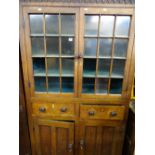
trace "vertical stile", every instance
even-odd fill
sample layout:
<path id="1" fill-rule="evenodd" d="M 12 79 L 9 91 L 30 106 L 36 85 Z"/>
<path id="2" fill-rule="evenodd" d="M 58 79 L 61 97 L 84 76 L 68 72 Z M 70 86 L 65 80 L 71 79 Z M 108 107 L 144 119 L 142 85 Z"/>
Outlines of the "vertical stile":
<path id="1" fill-rule="evenodd" d="M 115 38 L 115 34 L 116 20 L 116 15 L 114 21 L 113 33 L 113 37 L 111 38 L 113 38 L 112 43 L 112 47 L 111 60 L 110 69 L 110 73 L 108 85 L 108 95 L 110 93 L 110 89 L 111 79 L 112 72 L 113 64 L 114 50 L 114 44 Z"/>
<path id="2" fill-rule="evenodd" d="M 47 59 L 47 55 L 46 42 L 46 24 L 45 15 L 43 12 L 43 25 L 44 39 L 44 43 L 45 57 L 45 61 L 46 75 L 46 88 L 48 94 L 48 70 Z"/>
<path id="3" fill-rule="evenodd" d="M 98 68 L 98 62 L 99 52 L 99 48 L 100 36 L 99 38 L 100 34 L 99 36 L 100 32 L 100 25 L 101 17 L 101 13 L 99 16 L 98 26 L 97 39 L 97 43 L 96 56 L 96 69 L 95 82 L 95 87 L 94 85 L 95 93 L 96 95 L 96 88 L 97 82 Z"/>
<path id="4" fill-rule="evenodd" d="M 60 91 L 62 94 L 62 66 L 61 53 L 61 47 L 62 49 L 61 44 L 61 38 L 62 40 L 61 35 L 61 15 L 59 12 L 59 20 L 58 18 L 59 24 L 59 65 L 60 69 L 59 67 L 60 75 Z"/>

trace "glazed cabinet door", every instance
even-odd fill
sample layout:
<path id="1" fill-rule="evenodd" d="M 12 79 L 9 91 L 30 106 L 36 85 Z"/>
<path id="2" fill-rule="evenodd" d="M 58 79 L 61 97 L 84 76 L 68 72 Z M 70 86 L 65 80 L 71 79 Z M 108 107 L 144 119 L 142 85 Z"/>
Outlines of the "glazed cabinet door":
<path id="1" fill-rule="evenodd" d="M 80 128 L 80 135 L 79 150 L 79 154 L 82 155 L 122 155 L 122 148 L 123 142 L 124 128 L 113 124 L 109 124 L 104 122 L 99 122 L 95 121 L 93 122 L 87 121 L 89 122 L 83 123 Z"/>
<path id="2" fill-rule="evenodd" d="M 31 95 L 35 97 L 38 96 L 46 97 L 49 96 L 72 96 L 72 97 L 77 95 L 77 67 L 78 63 L 76 58 L 78 54 L 78 10 L 80 9 L 74 8 L 48 7 L 27 7 L 23 9 L 25 25 L 25 44 L 27 60 L 26 60 L 28 68 L 29 84 Z"/>
<path id="3" fill-rule="evenodd" d="M 97 96 L 102 98 L 109 97 L 115 97 L 119 98 L 127 96 L 128 85 L 131 78 L 130 66 L 131 60 L 132 50 L 134 34 L 134 23 L 133 10 L 127 9 L 123 9 L 123 10 L 115 8 L 114 9 L 108 8 L 104 9 L 98 8 L 99 9 L 91 8 L 80 8 L 80 19 L 81 17 L 80 24 L 80 53 L 81 57 L 80 62 L 80 83 L 79 88 L 80 92 L 80 96 L 84 98 L 87 97 L 95 97 Z"/>
<path id="4" fill-rule="evenodd" d="M 36 146 L 36 155 L 74 155 L 74 125 L 72 122 L 54 121 L 49 120 L 37 119 L 35 122 L 35 128 Z"/>

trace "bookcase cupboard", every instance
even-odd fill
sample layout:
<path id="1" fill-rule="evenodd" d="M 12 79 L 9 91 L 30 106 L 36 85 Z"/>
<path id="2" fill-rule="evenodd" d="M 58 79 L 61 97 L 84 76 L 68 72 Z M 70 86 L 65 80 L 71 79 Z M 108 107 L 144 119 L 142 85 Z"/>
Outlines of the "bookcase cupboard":
<path id="1" fill-rule="evenodd" d="M 29 125 L 32 149 L 32 154 L 37 155 L 121 155 L 128 112 L 128 104 L 130 99 L 133 76 L 134 76 L 134 52 L 133 48 L 134 40 L 134 7 L 131 5 L 111 5 L 83 4 L 49 3 L 21 3 L 20 10 L 20 39 L 22 62 L 25 88 L 27 105 Z"/>

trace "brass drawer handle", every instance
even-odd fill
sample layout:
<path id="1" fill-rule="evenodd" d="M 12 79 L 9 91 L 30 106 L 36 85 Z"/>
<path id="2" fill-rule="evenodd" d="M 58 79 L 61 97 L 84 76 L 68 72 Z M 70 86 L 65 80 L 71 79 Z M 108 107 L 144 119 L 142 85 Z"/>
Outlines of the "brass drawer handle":
<path id="1" fill-rule="evenodd" d="M 88 115 L 90 116 L 94 116 L 95 114 L 95 112 L 93 111 L 88 111 Z"/>
<path id="2" fill-rule="evenodd" d="M 84 148 L 84 140 L 82 140 L 84 139 L 80 140 L 80 149 L 83 150 Z"/>
<path id="3" fill-rule="evenodd" d="M 110 114 L 111 117 L 113 117 L 117 116 L 117 112 L 116 111 L 112 111 Z"/>
<path id="4" fill-rule="evenodd" d="M 69 152 L 72 152 L 73 148 L 73 144 L 69 144 L 68 147 Z"/>
<path id="5" fill-rule="evenodd" d="M 61 107 L 60 111 L 62 112 L 66 112 L 67 110 L 67 108 L 65 107 Z"/>
<path id="6" fill-rule="evenodd" d="M 45 112 L 46 110 L 46 108 L 44 107 L 40 107 L 39 110 L 41 112 Z"/>

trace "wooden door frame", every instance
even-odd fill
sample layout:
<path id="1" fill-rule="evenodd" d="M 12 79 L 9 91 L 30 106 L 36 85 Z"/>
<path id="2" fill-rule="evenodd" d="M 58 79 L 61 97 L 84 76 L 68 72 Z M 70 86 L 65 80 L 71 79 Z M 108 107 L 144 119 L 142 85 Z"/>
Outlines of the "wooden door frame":
<path id="1" fill-rule="evenodd" d="M 29 21 L 29 19 L 28 14 L 33 13 L 39 14 L 40 12 L 41 14 L 48 13 L 46 14 L 55 13 L 66 13 L 75 14 L 75 41 L 74 43 L 75 55 L 78 55 L 78 25 L 77 23 L 79 19 L 79 13 L 78 15 L 79 9 L 74 7 L 74 8 L 52 7 L 24 7 L 23 10 L 23 15 L 25 27 L 24 29 L 25 31 L 24 35 L 26 43 L 24 43 L 28 46 L 25 46 L 26 53 L 25 53 L 27 60 L 28 64 L 27 62 L 28 74 L 29 84 L 31 87 L 29 88 L 31 96 L 32 97 L 76 97 L 77 95 L 78 75 L 77 69 L 78 71 L 78 64 L 77 59 L 73 58 L 74 60 L 74 92 L 72 93 L 35 93 L 34 88 L 33 67 L 32 69 L 32 65 L 31 50 L 30 32 Z"/>
<path id="2" fill-rule="evenodd" d="M 131 58 L 134 51 L 132 50 L 134 41 L 134 17 L 134 8 L 123 8 L 125 9 L 117 8 L 92 8 L 94 7 L 87 8 L 81 7 L 80 10 L 80 24 L 79 29 L 80 27 L 79 40 L 79 54 L 83 56 L 84 54 L 84 18 L 85 14 L 92 14 L 96 15 L 97 14 L 102 15 L 100 14 L 111 15 L 126 15 L 131 16 L 130 28 L 128 40 L 128 45 L 126 62 L 124 76 L 125 74 L 122 87 L 122 94 L 114 95 L 116 94 L 82 94 L 82 82 L 83 76 L 82 78 L 83 70 L 83 58 L 79 60 L 79 85 L 78 90 L 79 90 L 78 94 L 79 94 L 78 96 L 83 99 L 85 98 L 89 98 L 108 99 L 113 99 L 117 100 L 128 99 L 130 98 L 130 94 L 128 93 L 132 90 L 131 89 L 129 86 L 131 81 L 129 80 L 132 78 L 133 70 L 130 70 L 131 65 L 132 67 L 133 61 Z"/>

